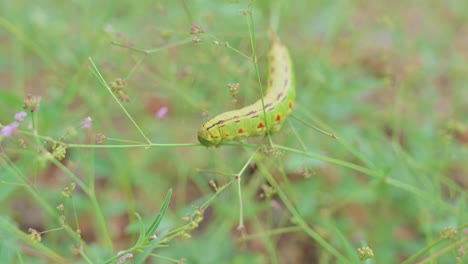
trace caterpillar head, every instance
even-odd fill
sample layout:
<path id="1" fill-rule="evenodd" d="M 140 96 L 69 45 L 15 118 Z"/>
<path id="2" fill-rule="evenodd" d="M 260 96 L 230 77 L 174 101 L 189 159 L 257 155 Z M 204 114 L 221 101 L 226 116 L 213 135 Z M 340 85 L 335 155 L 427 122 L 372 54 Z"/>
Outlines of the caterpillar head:
<path id="1" fill-rule="evenodd" d="M 220 143 L 221 139 L 217 127 L 215 127 L 209 130 L 205 127 L 207 125 L 206 124 L 202 126 L 198 132 L 198 139 L 201 144 L 207 147 L 216 146 Z"/>

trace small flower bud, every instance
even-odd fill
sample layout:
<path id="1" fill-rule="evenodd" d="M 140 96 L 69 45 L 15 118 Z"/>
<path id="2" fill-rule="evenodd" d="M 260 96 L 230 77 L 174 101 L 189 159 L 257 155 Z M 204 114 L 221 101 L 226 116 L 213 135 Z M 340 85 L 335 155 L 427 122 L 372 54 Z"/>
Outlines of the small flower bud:
<path id="1" fill-rule="evenodd" d="M 85 119 L 81 125 L 81 128 L 85 130 L 89 130 L 92 126 L 92 121 L 91 117 L 87 116 L 89 117 L 85 118 Z"/>
<path id="2" fill-rule="evenodd" d="M 29 236 L 31 240 L 38 242 L 40 242 L 42 240 L 41 235 L 41 233 L 37 231 L 37 230 L 33 228 L 29 228 L 28 231 L 28 232 L 32 233 Z"/>
<path id="3" fill-rule="evenodd" d="M 456 240 L 457 238 L 458 232 L 457 230 L 450 227 L 446 227 L 442 232 L 441 230 L 441 237 L 442 239 L 451 240 Z"/>
<path id="4" fill-rule="evenodd" d="M 240 84 L 238 83 L 230 83 L 229 85 L 228 83 L 228 88 L 230 93 L 232 97 L 235 97 L 238 93 Z"/>
<path id="5" fill-rule="evenodd" d="M 194 36 L 192 40 L 195 44 L 196 43 L 202 42 L 202 40 L 196 36 Z"/>
<path id="6" fill-rule="evenodd" d="M 27 113 L 23 111 L 20 112 L 16 114 L 15 115 L 15 120 L 18 122 L 23 122 L 25 117 L 27 116 Z"/>
<path id="7" fill-rule="evenodd" d="M 218 188 L 215 181 L 214 180 L 210 180 L 209 183 L 210 186 L 217 192 L 218 192 Z"/>
<path id="8" fill-rule="evenodd" d="M 166 106 L 162 106 L 155 114 L 156 118 L 158 119 L 162 119 L 167 115 L 168 111 L 168 107 Z"/>
<path id="9" fill-rule="evenodd" d="M 13 122 L 13 123 L 3 127 L 1 130 L 1 135 L 4 137 L 11 137 L 18 128 L 19 127 L 19 123 L 17 122 Z"/>
<path id="10" fill-rule="evenodd" d="M 122 264 L 126 263 L 128 259 L 133 258 L 133 254 L 129 253 L 126 254 L 118 258 L 116 262 L 118 263 L 116 264 Z M 116 255 L 120 255 L 126 251 L 121 251 Z"/>
<path id="11" fill-rule="evenodd" d="M 62 145 L 55 145 L 55 147 L 53 147 L 53 151 L 52 155 L 55 159 L 60 160 L 64 159 L 66 155 L 66 147 Z"/>
<path id="12" fill-rule="evenodd" d="M 130 98 L 128 94 L 125 90 L 127 83 L 126 79 L 118 78 L 108 84 L 110 86 L 113 93 L 117 96 L 120 101 L 125 102 L 130 102 Z"/>
<path id="13" fill-rule="evenodd" d="M 204 32 L 200 25 L 196 24 L 192 24 L 190 31 L 190 34 L 197 34 L 204 33 Z"/>
<path id="14" fill-rule="evenodd" d="M 357 252 L 361 261 L 365 261 L 366 260 L 374 257 L 374 254 L 371 248 L 367 247 L 363 247 L 365 248 L 359 248 L 358 247 Z"/>
<path id="15" fill-rule="evenodd" d="M 39 108 L 41 100 L 41 96 L 33 96 L 29 94 L 27 97 L 27 99 L 23 101 L 23 108 L 32 112 L 34 112 Z"/>
<path id="16" fill-rule="evenodd" d="M 101 133 L 97 133 L 96 138 L 96 143 L 98 144 L 102 144 L 106 139 L 107 141 L 107 137 L 103 134 Z"/>
<path id="17" fill-rule="evenodd" d="M 64 211 L 64 206 L 62 202 L 61 204 L 56 207 L 59 211 Z"/>
<path id="18" fill-rule="evenodd" d="M 218 42 L 220 41 L 215 40 L 211 42 L 214 44 L 217 45 L 221 44 Z"/>

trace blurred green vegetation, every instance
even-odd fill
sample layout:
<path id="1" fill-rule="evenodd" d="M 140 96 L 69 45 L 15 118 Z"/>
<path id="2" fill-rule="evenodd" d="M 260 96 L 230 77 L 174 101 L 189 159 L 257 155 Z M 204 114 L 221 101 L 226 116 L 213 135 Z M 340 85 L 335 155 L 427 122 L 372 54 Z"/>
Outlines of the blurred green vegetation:
<path id="1" fill-rule="evenodd" d="M 195 143 L 197 130 L 207 117 L 249 104 L 259 98 L 259 87 L 252 61 L 224 46 L 225 42 L 248 56 L 252 56 L 248 25 L 249 1 L 208 0 L 150 1 L 26 1 L 0 1 L 0 125 L 5 126 L 13 122 L 28 94 L 42 97 L 39 109 L 28 115 L 14 136 L 0 138 L 0 258 L 2 263 L 102 263 L 133 247 L 142 231 L 136 212 L 148 227 L 159 211 L 170 188 L 174 193 L 156 234 L 161 237 L 189 223 L 184 217 L 194 214 L 208 201 L 199 225 L 167 243 L 167 247 L 155 249 L 145 263 L 169 263 L 184 259 L 189 263 L 359 263 L 358 248 L 371 247 L 375 256 L 363 263 L 403 263 L 412 263 L 424 259 L 437 263 L 468 263 L 468 233 L 468 154 L 468 1 L 344 1 L 256 1 L 252 4 L 257 55 L 261 76 L 265 82 L 265 56 L 270 43 L 268 32 L 271 26 L 290 50 L 295 69 L 298 96 L 295 116 L 336 135 L 338 139 L 327 137 L 291 118 L 273 140 L 279 147 L 256 152 L 255 144 L 267 144 L 263 138 L 247 139 L 249 145 L 215 148 L 166 146 L 123 148 L 118 145 L 145 144 L 145 140 L 90 68 L 91 57 L 108 84 L 119 78 L 127 80 L 123 92 L 130 100 L 122 104 L 152 143 L 168 144 Z M 246 165 L 241 182 L 245 231 L 237 230 L 240 219 L 237 181 L 234 176 Z M 70 144 L 63 160 L 49 156 L 58 153 L 54 140 Z M 199 24 L 205 32 L 197 36 L 204 42 L 192 43 L 191 24 Z M 240 83 L 237 105 L 232 104 L 228 83 Z M 446 226 L 459 231 L 453 239 L 439 239 Z M 113 148 L 94 147 L 98 133 L 110 138 L 101 145 L 117 146 Z M 129 263 L 144 263 L 142 251 L 134 251 Z M 87 116 L 92 117 L 92 129 L 84 130 L 81 126 Z M 218 187 L 231 184 L 217 194 L 210 183 L 213 179 Z M 41 233 L 41 242 L 31 237 L 31 227 Z M 155 115 L 165 107 L 169 112 L 161 119 Z M 75 190 L 63 190 L 73 182 L 79 183 Z M 140 52 L 129 47 L 147 50 L 158 49 L 149 53 Z M 55 208 L 64 204 L 63 212 Z"/>

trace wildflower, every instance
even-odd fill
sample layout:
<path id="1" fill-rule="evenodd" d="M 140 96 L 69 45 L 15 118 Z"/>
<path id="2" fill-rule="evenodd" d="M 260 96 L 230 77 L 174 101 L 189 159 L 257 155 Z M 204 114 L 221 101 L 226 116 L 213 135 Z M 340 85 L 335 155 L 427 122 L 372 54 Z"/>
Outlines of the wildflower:
<path id="1" fill-rule="evenodd" d="M 123 264 L 127 262 L 127 260 L 133 257 L 133 254 L 129 253 L 126 254 L 117 259 L 117 263 L 119 264 Z M 116 255 L 120 255 L 126 251 L 121 251 Z"/>
<path id="2" fill-rule="evenodd" d="M 53 147 L 53 151 L 52 156 L 58 160 L 61 160 L 65 158 L 66 154 L 66 147 L 62 145 L 56 145 Z"/>
<path id="3" fill-rule="evenodd" d="M 23 122 L 25 117 L 27 116 L 27 113 L 23 111 L 20 112 L 16 114 L 15 115 L 15 120 L 18 122 Z"/>
<path id="4" fill-rule="evenodd" d="M 218 192 L 218 188 L 215 181 L 214 180 L 210 180 L 209 183 L 210 186 L 217 192 Z"/>
<path id="5" fill-rule="evenodd" d="M 92 126 L 92 119 L 89 117 L 87 117 L 81 125 L 81 128 L 85 130 L 89 130 Z"/>
<path id="6" fill-rule="evenodd" d="M 96 143 L 98 144 L 102 144 L 106 139 L 107 141 L 107 137 L 103 134 L 101 133 L 97 133 L 96 138 Z"/>
<path id="7" fill-rule="evenodd" d="M 190 31 L 190 34 L 197 34 L 204 33 L 204 32 L 200 25 L 196 24 L 192 24 Z"/>
<path id="8" fill-rule="evenodd" d="M 118 78 L 114 81 L 109 83 L 109 85 L 120 101 L 129 103 L 130 99 L 128 94 L 125 90 L 125 89 L 127 85 L 127 80 L 122 78 Z"/>
<path id="9" fill-rule="evenodd" d="M 457 230 L 450 227 L 446 227 L 442 232 L 441 230 L 441 237 L 442 239 L 451 240 L 456 240 L 457 238 L 458 232 Z"/>
<path id="10" fill-rule="evenodd" d="M 41 237 L 41 233 L 37 231 L 37 230 L 33 228 L 29 228 L 28 231 L 28 232 L 32 233 L 29 236 L 31 240 L 35 241 L 40 242 L 42 238 Z"/>
<path id="11" fill-rule="evenodd" d="M 34 112 L 39 108 L 41 99 L 41 96 L 34 96 L 29 94 L 26 100 L 24 100 L 23 104 L 23 108 L 32 112 Z"/>
<path id="12" fill-rule="evenodd" d="M 59 211 L 64 211 L 64 206 L 62 202 L 61 204 L 56 207 Z"/>
<path id="13" fill-rule="evenodd" d="M 199 37 L 195 36 L 194 36 L 192 40 L 195 44 L 196 43 L 202 42 L 202 41 Z"/>
<path id="14" fill-rule="evenodd" d="M 19 124 L 18 122 L 14 122 L 2 128 L 1 131 L 2 136 L 7 137 L 11 137 L 16 130 L 18 129 Z"/>
<path id="15" fill-rule="evenodd" d="M 168 107 L 164 106 L 160 108 L 155 114 L 155 115 L 157 119 L 161 119 L 165 117 L 167 115 L 168 111 Z"/>
<path id="16" fill-rule="evenodd" d="M 230 83 L 229 85 L 228 83 L 228 88 L 232 97 L 235 97 L 238 93 L 239 88 L 240 84 L 238 83 Z"/>
<path id="17" fill-rule="evenodd" d="M 361 261 L 363 261 L 374 257 L 374 254 L 371 248 L 367 247 L 363 247 L 365 248 L 359 248 L 358 247 L 357 252 Z"/>

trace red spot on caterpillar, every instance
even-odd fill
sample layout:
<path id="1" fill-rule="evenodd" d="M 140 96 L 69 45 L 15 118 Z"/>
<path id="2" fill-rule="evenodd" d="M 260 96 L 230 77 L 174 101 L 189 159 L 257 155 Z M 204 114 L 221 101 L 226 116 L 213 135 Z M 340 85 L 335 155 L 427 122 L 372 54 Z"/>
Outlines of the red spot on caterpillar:
<path id="1" fill-rule="evenodd" d="M 245 132 L 244 129 L 240 128 L 239 128 L 237 132 L 239 133 L 237 134 L 241 134 Z"/>
<path id="2" fill-rule="evenodd" d="M 224 124 L 225 121 L 223 120 L 221 120 L 217 123 L 220 124 Z"/>
<path id="3" fill-rule="evenodd" d="M 235 116 L 234 119 L 239 119 L 239 116 Z"/>
<path id="4" fill-rule="evenodd" d="M 265 108 L 267 108 L 271 106 L 273 104 L 270 103 L 266 105 Z"/>
<path id="5" fill-rule="evenodd" d="M 279 123 L 280 121 L 281 123 L 281 115 L 279 114 L 277 114 L 275 120 L 275 121 Z"/>
<path id="6" fill-rule="evenodd" d="M 260 122 L 257 127 L 258 129 L 262 129 L 262 131 L 265 127 L 264 123 L 262 122 Z"/>
<path id="7" fill-rule="evenodd" d="M 250 112 L 245 116 L 253 115 L 251 114 L 255 114 L 258 112 L 256 111 L 252 111 Z"/>
<path id="8" fill-rule="evenodd" d="M 293 105 L 294 104 L 290 101 L 288 105 L 288 107 L 291 111 L 293 106 Z"/>

